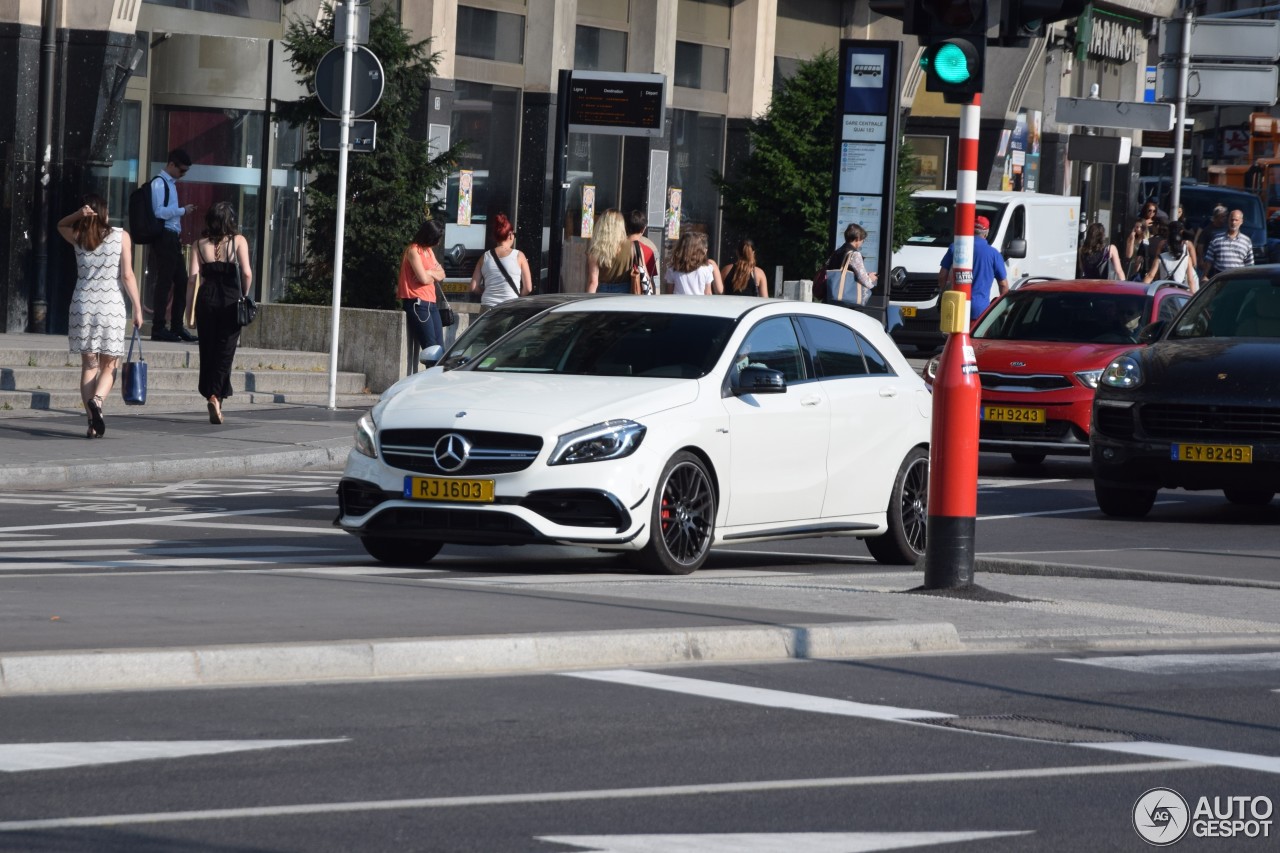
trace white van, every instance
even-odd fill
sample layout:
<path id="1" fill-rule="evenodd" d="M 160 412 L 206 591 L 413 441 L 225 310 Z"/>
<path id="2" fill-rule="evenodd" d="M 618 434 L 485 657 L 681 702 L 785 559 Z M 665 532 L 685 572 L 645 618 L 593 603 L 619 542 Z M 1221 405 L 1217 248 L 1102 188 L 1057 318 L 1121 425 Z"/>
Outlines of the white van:
<path id="1" fill-rule="evenodd" d="M 976 215 L 986 216 L 992 226 L 987 240 L 1000 250 L 1005 260 L 1010 284 L 1025 275 L 1075 279 L 1079 230 L 1080 198 L 1027 192 L 977 191 Z M 918 220 L 917 232 L 893 255 L 890 278 L 891 335 L 897 343 L 912 345 L 925 350 L 940 349 L 946 338 L 939 328 L 939 272 L 943 256 L 954 241 L 955 191 L 920 191 L 913 194 Z M 990 282 L 994 299 L 999 290 Z"/>

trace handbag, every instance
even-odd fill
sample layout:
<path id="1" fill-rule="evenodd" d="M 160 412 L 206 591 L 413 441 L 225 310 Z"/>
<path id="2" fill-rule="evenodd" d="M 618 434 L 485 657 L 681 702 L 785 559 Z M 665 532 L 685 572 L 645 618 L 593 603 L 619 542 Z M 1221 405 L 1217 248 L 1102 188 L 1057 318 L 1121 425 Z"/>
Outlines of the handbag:
<path id="1" fill-rule="evenodd" d="M 244 294 L 238 299 L 236 309 L 237 324 L 241 327 L 249 326 L 256 317 L 258 310 L 258 305 L 251 295 Z M 236 279 L 238 287 L 242 278 L 240 265 L 238 257 L 238 253 L 235 249 L 233 237 L 233 255 L 235 259 Z"/>
<path id="2" fill-rule="evenodd" d="M 850 251 L 845 254 L 841 269 L 837 271 L 833 270 L 826 272 L 826 297 L 825 302 L 839 304 L 848 304 L 844 298 L 845 284 L 845 277 L 851 272 L 850 267 L 854 252 Z M 856 300 L 854 304 L 861 305 L 864 299 L 863 286 L 858 280 L 855 273 Z"/>
<path id="3" fill-rule="evenodd" d="M 652 284 L 643 256 L 640 241 L 633 241 L 633 259 L 630 274 L 631 295 L 651 295 L 653 291 Z"/>
<path id="4" fill-rule="evenodd" d="M 141 339 L 138 328 L 135 326 L 131 340 L 127 358 L 121 368 L 121 389 L 125 405 L 145 405 L 147 395 L 147 365 L 143 356 Z M 133 347 L 136 342 L 139 356 L 137 361 L 133 361 Z"/>
<path id="5" fill-rule="evenodd" d="M 434 282 L 435 287 L 437 307 L 442 327 L 449 327 L 455 325 L 457 321 L 457 317 L 455 312 L 451 307 L 443 290 L 440 286 L 438 282 Z"/>

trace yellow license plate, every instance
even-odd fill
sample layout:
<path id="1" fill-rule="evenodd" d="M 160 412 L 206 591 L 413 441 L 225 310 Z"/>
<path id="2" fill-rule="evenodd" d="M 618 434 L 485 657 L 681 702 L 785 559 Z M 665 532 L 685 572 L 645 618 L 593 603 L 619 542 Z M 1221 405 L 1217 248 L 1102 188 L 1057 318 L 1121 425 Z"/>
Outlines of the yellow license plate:
<path id="1" fill-rule="evenodd" d="M 1006 406 L 983 406 L 983 419 L 987 421 L 1038 424 L 1046 424 L 1046 410 L 1037 408 L 1030 408 Z"/>
<path id="2" fill-rule="evenodd" d="M 917 316 L 917 308 L 910 306 L 904 306 L 900 308 L 900 313 L 902 317 L 913 318 Z"/>
<path id="3" fill-rule="evenodd" d="M 488 503 L 494 501 L 495 481 L 490 479 L 465 479 L 443 478 L 405 477 L 404 486 L 404 498 L 445 502 L 467 502 Z"/>
<path id="4" fill-rule="evenodd" d="M 1173 461 L 1228 463 L 1239 463 L 1248 464 L 1252 463 L 1252 447 L 1236 445 L 1175 444 L 1171 446 L 1171 456 Z"/>

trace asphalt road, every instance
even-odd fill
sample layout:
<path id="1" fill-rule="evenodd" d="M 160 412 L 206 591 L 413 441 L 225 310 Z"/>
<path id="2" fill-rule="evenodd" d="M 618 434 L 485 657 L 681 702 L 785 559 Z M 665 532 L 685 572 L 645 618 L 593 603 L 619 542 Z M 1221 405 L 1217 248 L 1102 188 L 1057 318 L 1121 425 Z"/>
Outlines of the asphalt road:
<path id="1" fill-rule="evenodd" d="M 588 850 L 640 853 L 824 853 L 909 848 L 994 851 L 1147 850 L 1134 827 L 1134 805 L 1149 788 L 1169 787 L 1195 809 L 1200 797 L 1278 797 L 1276 690 L 1280 685 L 1280 654 L 1246 651 L 1138 657 L 1039 653 L 591 672 L 524 677 L 6 699 L 0 773 L 0 849 L 19 851 L 459 851 L 528 853 Z M 1265 850 L 1274 839 L 1206 839 L 1187 834 L 1178 850 Z M 1188 816 L 1174 811 L 1174 825 L 1151 831 L 1177 832 Z M 95 749 L 57 749 L 70 741 L 96 742 Z M 215 754 L 190 755 L 193 740 Z"/>

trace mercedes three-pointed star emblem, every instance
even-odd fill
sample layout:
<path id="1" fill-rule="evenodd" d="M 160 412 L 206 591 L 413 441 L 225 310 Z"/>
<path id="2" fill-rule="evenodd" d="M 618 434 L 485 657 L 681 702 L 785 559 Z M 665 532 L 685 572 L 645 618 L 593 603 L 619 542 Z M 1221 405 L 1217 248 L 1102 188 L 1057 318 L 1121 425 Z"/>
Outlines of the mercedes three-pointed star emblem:
<path id="1" fill-rule="evenodd" d="M 435 464 L 443 471 L 451 473 L 458 471 L 464 467 L 468 460 L 471 449 L 471 443 L 462 435 L 455 433 L 449 433 L 439 438 L 434 447 Z"/>

